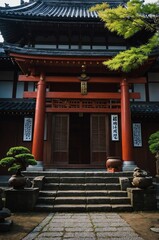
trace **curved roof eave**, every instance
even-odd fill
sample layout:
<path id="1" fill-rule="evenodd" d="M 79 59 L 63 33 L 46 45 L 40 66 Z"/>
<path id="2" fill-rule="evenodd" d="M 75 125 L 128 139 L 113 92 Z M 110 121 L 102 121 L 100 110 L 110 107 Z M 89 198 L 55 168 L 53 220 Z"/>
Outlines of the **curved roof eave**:
<path id="1" fill-rule="evenodd" d="M 45 49 L 41 49 L 25 47 L 26 48 L 16 46 L 13 44 L 4 44 L 4 47 L 5 51 L 13 53 L 29 55 L 41 56 L 71 56 L 69 57 L 80 56 L 78 57 L 86 56 L 91 57 L 89 56 L 96 57 L 111 57 L 116 55 L 119 51 L 115 50 L 94 50 L 73 50 L 57 50 Z"/>
<path id="2" fill-rule="evenodd" d="M 12 19 L 42 19 L 40 20 L 47 19 L 65 19 L 74 20 L 78 19 L 85 20 L 95 20 L 99 19 L 97 12 L 89 10 L 91 6 L 92 6 L 98 3 L 102 3 L 104 1 L 79 1 L 73 0 L 75 1 L 51 1 L 51 3 L 46 1 L 36 1 L 30 2 L 27 4 L 23 4 L 19 6 L 13 7 L 6 7 L 8 8 L 1 7 L 0 10 L 0 18 L 7 19 L 11 18 Z M 123 3 L 123 1 L 121 0 L 112 1 L 108 0 L 108 1 L 112 6 L 116 6 Z"/>

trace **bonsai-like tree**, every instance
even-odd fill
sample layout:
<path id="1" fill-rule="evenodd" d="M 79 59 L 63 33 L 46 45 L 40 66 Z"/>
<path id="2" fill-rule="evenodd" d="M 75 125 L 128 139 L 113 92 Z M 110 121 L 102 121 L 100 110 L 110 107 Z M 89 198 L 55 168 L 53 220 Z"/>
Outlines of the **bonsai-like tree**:
<path id="1" fill-rule="evenodd" d="M 155 154 L 155 157 L 157 161 L 156 162 L 156 172 L 158 176 L 159 174 L 159 131 L 156 132 L 150 135 L 148 142 L 149 146 L 149 150 L 150 150 L 152 154 Z"/>
<path id="2" fill-rule="evenodd" d="M 148 58 L 155 48 L 159 47 L 159 0 L 154 3 L 145 3 L 144 0 L 131 0 L 126 3 L 113 8 L 107 3 L 99 4 L 91 8 L 91 11 L 96 11 L 101 20 L 104 22 L 106 28 L 112 32 L 116 32 L 119 36 L 123 36 L 126 40 L 127 39 L 133 36 L 137 33 L 143 30 L 151 32 L 151 36 L 149 38 L 147 42 L 139 46 L 134 46 L 127 50 L 119 52 L 115 57 L 103 63 L 111 70 L 120 70 L 123 72 L 130 72 L 131 70 L 136 68 L 143 64 Z"/>
<path id="3" fill-rule="evenodd" d="M 36 165 L 37 163 L 37 161 L 35 160 L 33 155 L 31 154 L 29 149 L 25 147 L 21 146 L 17 146 L 15 147 L 11 147 L 7 153 L 6 152 L 6 157 L 1 159 L 0 162 L 0 166 L 9 168 L 8 169 L 8 171 L 11 171 L 16 173 L 16 175 L 21 175 L 21 171 L 23 170 L 30 165 Z"/>

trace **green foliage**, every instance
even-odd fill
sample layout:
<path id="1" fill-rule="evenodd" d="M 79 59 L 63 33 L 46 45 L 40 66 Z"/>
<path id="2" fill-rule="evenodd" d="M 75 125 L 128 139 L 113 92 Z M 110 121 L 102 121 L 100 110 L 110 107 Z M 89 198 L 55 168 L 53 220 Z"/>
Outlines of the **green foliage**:
<path id="1" fill-rule="evenodd" d="M 7 153 L 6 155 L 9 156 L 13 156 L 19 154 L 26 153 L 30 153 L 30 150 L 28 148 L 21 146 L 17 146 L 15 147 L 11 147 Z"/>
<path id="2" fill-rule="evenodd" d="M 29 149 L 25 147 L 21 146 L 16 146 L 18 147 L 13 147 L 9 149 L 10 150 L 6 153 L 6 157 L 1 159 L 0 162 L 0 166 L 4 167 L 8 167 L 8 171 L 16 171 L 21 170 L 25 168 L 30 165 L 35 165 L 37 164 L 36 160 L 35 160 L 33 155 L 31 154 Z"/>
<path id="3" fill-rule="evenodd" d="M 96 11 L 101 19 L 105 23 L 105 27 L 112 32 L 116 32 L 118 35 L 122 36 L 126 39 L 131 37 L 138 32 L 144 29 L 145 30 L 152 31 L 152 36 L 147 43 L 138 47 L 133 47 L 128 50 L 118 53 L 114 58 L 104 62 L 104 66 L 105 65 L 112 70 L 121 70 L 124 72 L 128 72 L 136 68 L 141 65 L 147 60 L 149 55 L 155 47 L 159 47 L 159 35 L 158 31 L 159 25 L 159 19 L 158 15 L 159 11 L 159 1 L 155 3 L 150 3 L 146 4 L 141 0 L 131 0 L 124 5 L 120 5 L 116 8 L 112 8 L 107 4 L 96 5 L 89 10 Z"/>
<path id="4" fill-rule="evenodd" d="M 14 160 L 16 160 L 12 157 L 7 157 L 0 160 L 0 166 L 7 167 L 8 166 L 12 166 L 10 165 L 14 164 Z"/>
<path id="5" fill-rule="evenodd" d="M 19 164 L 14 163 L 11 167 L 8 168 L 8 171 L 15 172 L 17 172 L 20 168 L 21 170 L 21 165 Z"/>
<path id="6" fill-rule="evenodd" d="M 159 131 L 156 132 L 150 135 L 148 143 L 149 145 L 149 150 L 152 151 L 150 152 L 154 154 L 159 153 Z"/>
<path id="7" fill-rule="evenodd" d="M 114 57 L 114 58 L 104 62 L 104 65 L 108 66 L 111 70 L 119 70 L 119 69 L 124 72 L 130 72 L 131 70 L 136 68 L 143 64 L 148 58 L 150 54 L 155 47 L 159 46 L 159 36 L 157 32 L 150 40 L 149 38 L 149 43 L 142 45 L 139 47 L 133 47 L 128 50 L 124 51 L 121 52 Z"/>

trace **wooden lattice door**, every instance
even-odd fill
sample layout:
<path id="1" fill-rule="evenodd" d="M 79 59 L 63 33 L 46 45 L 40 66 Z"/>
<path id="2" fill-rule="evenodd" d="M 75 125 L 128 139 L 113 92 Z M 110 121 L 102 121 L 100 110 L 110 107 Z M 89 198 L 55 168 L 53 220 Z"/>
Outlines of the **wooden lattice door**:
<path id="1" fill-rule="evenodd" d="M 91 164 L 96 165 L 100 165 L 104 166 L 107 154 L 108 140 L 108 136 L 107 138 L 108 133 L 107 128 L 108 130 L 107 124 L 108 126 L 108 120 L 107 115 L 93 114 L 91 116 Z"/>
<path id="2" fill-rule="evenodd" d="M 52 130 L 53 128 L 53 160 L 54 164 L 61 165 L 69 164 L 68 163 L 68 159 L 69 151 L 68 153 L 69 145 L 69 141 L 68 143 L 69 135 L 69 114 L 55 114 L 53 117 Z"/>

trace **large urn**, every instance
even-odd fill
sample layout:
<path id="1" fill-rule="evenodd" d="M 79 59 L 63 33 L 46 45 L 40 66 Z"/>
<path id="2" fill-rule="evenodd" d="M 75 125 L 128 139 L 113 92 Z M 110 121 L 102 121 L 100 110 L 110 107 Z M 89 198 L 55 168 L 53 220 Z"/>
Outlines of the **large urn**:
<path id="1" fill-rule="evenodd" d="M 15 189 L 24 189 L 24 188 L 26 184 L 26 179 L 22 174 L 20 175 L 12 175 L 8 182 L 10 187 L 13 187 Z"/>
<path id="2" fill-rule="evenodd" d="M 109 156 L 108 158 L 107 156 L 106 164 L 106 168 L 108 172 L 118 172 L 122 171 L 122 162 L 120 158 L 120 157 L 113 156 Z"/>

